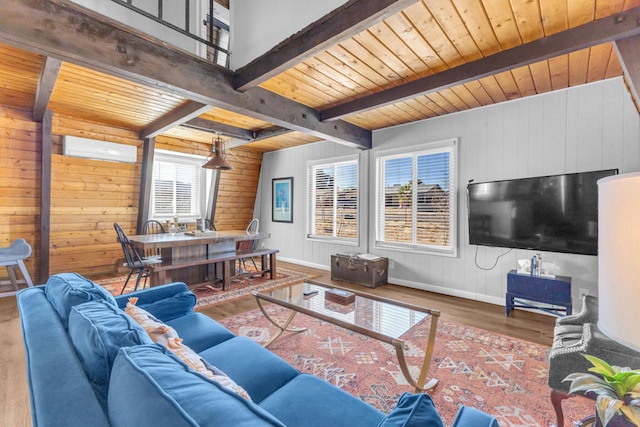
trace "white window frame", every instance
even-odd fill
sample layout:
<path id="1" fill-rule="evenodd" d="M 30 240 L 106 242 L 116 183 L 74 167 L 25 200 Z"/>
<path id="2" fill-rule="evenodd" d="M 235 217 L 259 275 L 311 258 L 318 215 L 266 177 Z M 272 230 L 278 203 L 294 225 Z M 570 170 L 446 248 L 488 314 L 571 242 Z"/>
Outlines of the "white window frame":
<path id="1" fill-rule="evenodd" d="M 360 237 L 360 219 L 361 211 L 360 207 L 361 193 L 361 163 L 359 154 L 335 158 L 325 159 L 307 162 L 307 187 L 308 191 L 307 200 L 307 239 L 310 240 L 337 243 L 358 246 Z M 314 182 L 313 169 L 320 167 L 336 167 L 342 164 L 352 163 L 355 162 L 357 169 L 357 199 L 358 197 L 356 217 L 357 224 L 356 226 L 356 238 L 336 237 L 336 219 L 338 208 L 337 203 L 334 203 L 333 218 L 334 227 L 333 228 L 333 236 L 318 235 L 314 233 L 313 226 L 315 223 L 315 214 L 316 188 Z"/>
<path id="2" fill-rule="evenodd" d="M 196 210 L 187 215 L 180 214 L 176 215 L 157 214 L 155 211 L 155 181 L 153 172 L 152 177 L 150 200 L 149 218 L 163 222 L 167 220 L 171 221 L 177 216 L 180 223 L 189 222 L 195 222 L 196 219 L 203 218 L 207 210 L 207 184 L 210 180 L 211 174 L 209 170 L 201 168 L 207 158 L 202 156 L 180 153 L 164 150 L 155 150 L 154 155 L 153 167 L 154 172 L 158 166 L 158 162 L 177 164 L 191 166 L 198 169 L 198 199 L 196 205 Z"/>
<path id="3" fill-rule="evenodd" d="M 401 251 L 453 257 L 457 257 L 457 232 L 458 226 L 457 203 L 457 189 L 458 157 L 457 153 L 458 137 L 444 140 L 395 149 L 381 150 L 374 153 L 376 171 L 375 172 L 375 207 L 374 230 L 375 236 L 374 247 L 382 249 L 389 249 Z M 416 243 L 416 227 L 412 219 L 413 237 L 412 243 L 384 241 L 384 222 L 385 215 L 384 205 L 385 201 L 385 161 L 397 158 L 411 157 L 413 182 L 417 181 L 416 171 L 417 157 L 434 153 L 449 152 L 449 232 L 450 240 L 448 246 L 431 245 Z M 416 202 L 418 190 L 416 185 L 412 185 L 412 217 L 417 218 L 417 209 L 418 203 Z"/>

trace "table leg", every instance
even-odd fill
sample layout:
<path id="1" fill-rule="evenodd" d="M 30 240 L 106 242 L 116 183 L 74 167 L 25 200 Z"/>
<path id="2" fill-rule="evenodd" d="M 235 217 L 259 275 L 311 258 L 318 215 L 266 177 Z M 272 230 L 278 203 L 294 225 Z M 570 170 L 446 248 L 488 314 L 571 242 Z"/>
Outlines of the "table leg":
<path id="1" fill-rule="evenodd" d="M 426 382 L 426 378 L 430 365 L 435 343 L 437 328 L 438 316 L 431 315 L 431 322 L 428 341 L 422 366 L 417 381 L 412 377 L 409 371 L 404 352 L 404 341 L 400 340 L 394 340 L 392 343 L 395 347 L 401 370 L 406 380 L 414 387 L 416 392 L 421 392 L 433 390 L 437 386 L 438 382 L 437 378 L 433 378 L 428 382 Z"/>
<path id="2" fill-rule="evenodd" d="M 229 289 L 230 287 L 232 273 L 231 268 L 232 270 L 232 263 L 235 268 L 235 260 L 228 260 L 223 262 L 222 282 L 222 289 L 225 290 Z"/>
<path id="3" fill-rule="evenodd" d="M 297 312 L 292 310 L 289 316 L 284 324 L 280 325 L 268 314 L 263 306 L 262 301 L 257 294 L 256 296 L 255 294 L 257 303 L 260 309 L 269 322 L 276 326 L 279 330 L 270 340 L 262 346 L 267 347 L 275 341 L 286 331 L 297 333 L 307 330 L 307 328 L 289 328 L 289 326 L 292 321 L 297 313 Z"/>
<path id="4" fill-rule="evenodd" d="M 261 255 L 261 268 L 262 272 L 261 276 L 264 277 L 266 277 L 267 271 L 267 255 Z"/>
<path id="5" fill-rule="evenodd" d="M 276 275 L 276 264 L 277 266 L 276 258 L 276 254 L 271 252 L 270 257 L 270 275 L 269 277 L 271 280 L 275 280 L 277 276 Z"/>

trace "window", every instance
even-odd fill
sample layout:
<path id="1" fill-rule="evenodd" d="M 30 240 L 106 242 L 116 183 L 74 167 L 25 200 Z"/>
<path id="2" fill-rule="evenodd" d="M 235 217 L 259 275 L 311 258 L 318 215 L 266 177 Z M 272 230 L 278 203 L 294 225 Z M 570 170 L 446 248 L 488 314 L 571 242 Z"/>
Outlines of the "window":
<path id="1" fill-rule="evenodd" d="M 411 147 L 411 151 L 404 150 L 382 151 L 376 154 L 376 246 L 436 253 L 446 255 L 456 256 L 456 138 L 451 140 Z"/>
<path id="2" fill-rule="evenodd" d="M 204 202 L 206 199 L 204 195 L 204 188 L 205 170 L 201 168 L 204 159 L 197 157 L 157 151 L 154 158 L 151 200 L 151 218 L 162 221 L 178 217 L 180 221 L 195 221 L 195 219 L 203 217 L 205 210 Z"/>
<path id="3" fill-rule="evenodd" d="M 308 238 L 331 239 L 356 243 L 358 238 L 358 155 L 345 158 L 328 160 L 308 163 Z"/>

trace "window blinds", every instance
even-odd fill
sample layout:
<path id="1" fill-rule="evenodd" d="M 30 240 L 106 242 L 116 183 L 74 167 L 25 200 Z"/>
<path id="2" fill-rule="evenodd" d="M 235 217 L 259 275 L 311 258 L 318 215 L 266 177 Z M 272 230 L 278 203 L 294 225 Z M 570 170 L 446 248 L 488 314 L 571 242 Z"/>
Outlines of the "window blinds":
<path id="1" fill-rule="evenodd" d="M 309 164 L 308 169 L 309 196 L 308 205 L 308 237 L 333 238 L 357 242 L 358 234 L 358 163 L 357 158 L 349 160 L 318 164 Z"/>
<path id="2" fill-rule="evenodd" d="M 201 217 L 202 187 L 202 175 L 201 160 L 197 159 L 185 158 L 156 155 L 154 162 L 152 192 L 152 218 L 162 220 L 177 217 L 182 220 L 194 220 Z"/>
<path id="3" fill-rule="evenodd" d="M 435 148 L 378 155 L 376 164 L 377 176 L 376 205 L 376 241 L 389 246 L 428 249 L 453 253 L 455 249 L 455 213 L 456 177 L 455 145 L 447 144 Z"/>

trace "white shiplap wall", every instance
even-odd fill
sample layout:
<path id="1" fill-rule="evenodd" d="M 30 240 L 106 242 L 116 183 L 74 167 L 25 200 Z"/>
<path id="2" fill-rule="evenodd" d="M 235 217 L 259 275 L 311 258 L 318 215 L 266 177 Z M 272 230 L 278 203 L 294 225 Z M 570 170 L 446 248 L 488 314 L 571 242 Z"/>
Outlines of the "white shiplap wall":
<path id="1" fill-rule="evenodd" d="M 531 258 L 533 251 L 514 250 L 498 260 L 495 268 L 485 271 L 476 267 L 475 256 L 477 248 L 477 264 L 489 268 L 506 249 L 469 246 L 468 239 L 465 187 L 468 180 L 473 179 L 477 182 L 612 168 L 617 168 L 623 173 L 640 170 L 640 118 L 622 79 L 617 78 L 605 81 L 467 111 L 374 132 L 374 151 L 394 147 L 408 146 L 455 137 L 459 138 L 458 241 L 458 258 L 451 258 L 377 249 L 373 248 L 373 206 L 374 172 L 372 152 L 361 152 L 362 175 L 361 223 L 361 240 L 359 248 L 314 242 L 306 240 L 306 161 L 334 157 L 354 153 L 352 149 L 328 142 L 323 142 L 265 154 L 261 176 L 261 194 L 256 203 L 256 213 L 261 219 L 261 229 L 273 234 L 267 245 L 281 250 L 279 258 L 328 269 L 331 254 L 346 251 L 370 252 L 389 257 L 395 267 L 389 271 L 389 282 L 504 305 L 507 272 L 515 267 L 517 258 Z M 573 303 L 579 305 L 578 297 L 580 288 L 587 289 L 590 294 L 597 294 L 597 257 L 554 253 L 542 253 L 543 261 L 558 263 L 562 274 L 573 277 Z M 271 178 L 294 176 L 294 224 L 271 223 Z"/>

